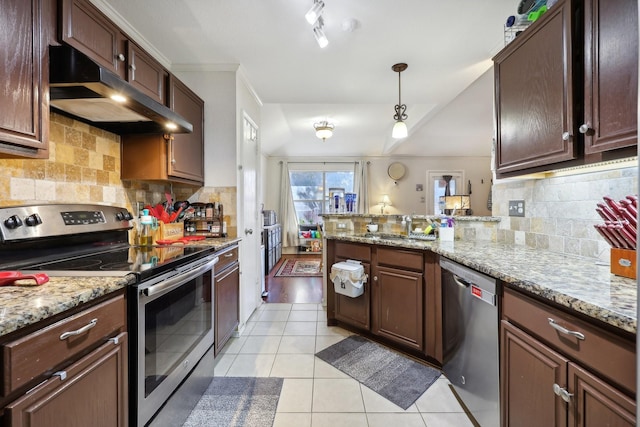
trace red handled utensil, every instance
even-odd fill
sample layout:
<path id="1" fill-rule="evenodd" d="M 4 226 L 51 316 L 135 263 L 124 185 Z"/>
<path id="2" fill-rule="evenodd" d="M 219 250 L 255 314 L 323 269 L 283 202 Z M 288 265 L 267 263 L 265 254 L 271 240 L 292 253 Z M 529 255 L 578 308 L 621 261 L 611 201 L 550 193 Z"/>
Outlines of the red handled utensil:
<path id="1" fill-rule="evenodd" d="M 14 285 L 17 280 L 34 280 L 36 285 L 41 285 L 49 281 L 48 275 L 44 273 L 40 273 L 25 275 L 18 271 L 0 271 L 0 286 Z"/>

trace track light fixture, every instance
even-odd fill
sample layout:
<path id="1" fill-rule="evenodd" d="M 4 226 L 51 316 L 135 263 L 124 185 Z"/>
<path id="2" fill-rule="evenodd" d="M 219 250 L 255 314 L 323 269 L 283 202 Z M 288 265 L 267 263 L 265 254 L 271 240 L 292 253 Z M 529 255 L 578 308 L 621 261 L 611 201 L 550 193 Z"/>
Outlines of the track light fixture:
<path id="1" fill-rule="evenodd" d="M 320 17 L 317 22 L 313 29 L 314 36 L 320 48 L 325 48 L 328 44 L 329 43 L 327 38 L 322 29 L 322 28 L 324 24 L 322 17 Z"/>
<path id="2" fill-rule="evenodd" d="M 320 121 L 322 122 L 315 123 L 314 126 L 316 132 L 316 136 L 324 141 L 332 136 L 335 125 L 331 124 L 326 121 Z"/>
<path id="3" fill-rule="evenodd" d="M 311 9 L 305 14 L 305 18 L 310 25 L 314 25 L 321 15 L 324 8 L 324 2 L 320 0 L 314 0 L 314 3 Z"/>
<path id="4" fill-rule="evenodd" d="M 398 73 L 399 83 L 399 100 L 397 105 L 395 105 L 395 113 L 393 117 L 396 122 L 394 125 L 392 132 L 392 137 L 396 139 L 404 138 L 408 136 L 408 132 L 407 127 L 405 121 L 408 117 L 405 112 L 406 112 L 406 105 L 401 103 L 401 80 L 400 76 L 402 71 L 406 70 L 408 66 L 406 63 L 399 63 L 392 66 L 392 70 Z"/>

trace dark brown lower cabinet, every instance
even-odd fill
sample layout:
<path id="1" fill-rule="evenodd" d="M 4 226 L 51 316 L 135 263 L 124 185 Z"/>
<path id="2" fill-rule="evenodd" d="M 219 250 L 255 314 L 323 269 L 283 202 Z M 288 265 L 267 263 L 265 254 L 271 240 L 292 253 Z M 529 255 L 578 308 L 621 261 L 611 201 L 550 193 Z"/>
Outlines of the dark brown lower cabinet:
<path id="1" fill-rule="evenodd" d="M 54 375 L 5 407 L 6 426 L 15 427 L 50 427 L 55 426 L 78 427 L 86 426 L 99 427 L 127 427 L 127 398 L 128 394 L 127 369 L 127 333 L 123 332 L 105 343 L 59 373 Z"/>
<path id="2" fill-rule="evenodd" d="M 370 315 L 371 287 L 370 264 L 366 263 L 362 263 L 365 273 L 368 277 L 368 281 L 364 285 L 364 293 L 358 297 L 354 298 L 344 295 L 336 293 L 335 304 L 335 318 L 338 320 L 362 329 L 369 330 L 371 326 Z M 346 260 L 337 259 L 336 262 L 341 262 Z M 333 287 L 333 282 L 329 284 Z"/>
<path id="3" fill-rule="evenodd" d="M 570 314 L 561 312 L 506 288 L 503 299 L 503 319 L 501 323 L 501 398 L 502 426 L 573 426 L 605 426 L 630 427 L 636 425 L 635 380 L 636 371 L 634 345 L 629 339 L 623 338 L 581 321 Z"/>
<path id="4" fill-rule="evenodd" d="M 423 350 L 423 277 L 422 273 L 384 267 L 378 267 L 374 275 L 373 281 L 376 295 L 375 300 L 375 306 L 376 320 L 374 326 L 374 333 L 391 340 L 418 350 Z"/>
<path id="5" fill-rule="evenodd" d="M 239 275 L 238 247 L 236 246 L 219 255 L 221 260 L 215 274 L 214 333 L 215 349 L 214 353 L 217 355 L 228 341 L 236 329 L 239 323 L 239 284 L 240 280 Z"/>

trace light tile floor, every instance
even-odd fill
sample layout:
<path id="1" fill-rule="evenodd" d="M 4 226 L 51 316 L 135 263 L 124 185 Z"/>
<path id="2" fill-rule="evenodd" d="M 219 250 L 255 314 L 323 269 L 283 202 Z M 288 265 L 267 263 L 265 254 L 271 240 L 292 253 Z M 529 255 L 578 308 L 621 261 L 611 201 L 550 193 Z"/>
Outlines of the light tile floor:
<path id="1" fill-rule="evenodd" d="M 326 326 L 326 313 L 320 304 L 291 304 L 272 303 L 264 304 L 252 315 L 241 337 L 231 339 L 217 358 L 214 375 L 219 376 L 268 376 L 285 378 L 273 427 L 437 427 L 462 427 L 473 426 L 448 387 L 448 380 L 441 376 L 407 411 L 400 408 L 335 368 L 315 357 L 315 353 L 343 339 L 351 333 L 341 328 Z"/>

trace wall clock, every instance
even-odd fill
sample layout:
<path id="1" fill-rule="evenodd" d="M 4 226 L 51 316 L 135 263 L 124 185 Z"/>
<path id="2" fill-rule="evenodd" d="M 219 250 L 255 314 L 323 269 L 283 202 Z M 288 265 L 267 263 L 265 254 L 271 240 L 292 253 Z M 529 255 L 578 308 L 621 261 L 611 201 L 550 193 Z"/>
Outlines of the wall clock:
<path id="1" fill-rule="evenodd" d="M 398 162 L 393 162 L 395 163 L 390 164 L 388 168 L 388 176 L 395 181 L 399 180 L 403 178 L 406 172 L 406 169 L 404 165 Z"/>

